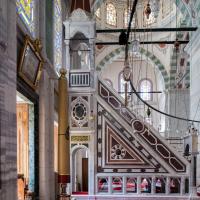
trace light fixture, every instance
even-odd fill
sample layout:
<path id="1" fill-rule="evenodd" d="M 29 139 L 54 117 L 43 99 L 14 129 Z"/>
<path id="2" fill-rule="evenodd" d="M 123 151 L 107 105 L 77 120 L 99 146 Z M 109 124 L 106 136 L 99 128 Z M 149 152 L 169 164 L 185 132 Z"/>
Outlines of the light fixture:
<path id="1" fill-rule="evenodd" d="M 123 70 L 123 76 L 125 81 L 130 81 L 131 71 L 131 69 L 129 65 L 129 61 L 127 60 L 125 60 L 125 66 Z"/>
<path id="2" fill-rule="evenodd" d="M 151 15 L 151 10 L 150 3 L 148 2 L 146 7 L 144 11 L 144 15 L 145 14 L 147 19 L 149 19 L 150 13 Z"/>
<path id="3" fill-rule="evenodd" d="M 179 51 L 180 45 L 180 43 L 176 37 L 176 40 L 174 44 L 174 47 L 176 51 Z"/>
<path id="4" fill-rule="evenodd" d="M 151 114 L 151 111 L 149 107 L 148 107 L 146 112 L 148 117 L 149 118 Z"/>
<path id="5" fill-rule="evenodd" d="M 137 39 L 133 40 L 131 44 L 132 44 L 132 51 L 136 56 L 140 51 L 140 44 L 139 40 L 135 40 Z"/>
<path id="6" fill-rule="evenodd" d="M 122 45 L 126 45 L 127 43 L 127 35 L 125 31 L 123 30 L 122 30 L 119 36 L 119 44 Z"/>

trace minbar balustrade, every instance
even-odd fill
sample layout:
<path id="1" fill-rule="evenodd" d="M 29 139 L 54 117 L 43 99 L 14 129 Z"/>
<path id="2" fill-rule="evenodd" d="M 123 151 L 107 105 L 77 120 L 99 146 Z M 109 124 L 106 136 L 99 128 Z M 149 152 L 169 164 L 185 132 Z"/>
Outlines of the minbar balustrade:
<path id="1" fill-rule="evenodd" d="M 188 195 L 189 193 L 189 187 L 190 183 L 189 182 L 189 178 L 185 176 L 153 176 L 145 175 L 146 174 L 138 176 L 139 175 L 121 176 L 107 175 L 97 176 L 97 180 L 96 178 L 97 184 L 97 193 L 103 195 L 117 194 L 119 195 L 134 194 L 132 195 L 137 194 L 162 195 L 177 195 L 175 196 Z"/>

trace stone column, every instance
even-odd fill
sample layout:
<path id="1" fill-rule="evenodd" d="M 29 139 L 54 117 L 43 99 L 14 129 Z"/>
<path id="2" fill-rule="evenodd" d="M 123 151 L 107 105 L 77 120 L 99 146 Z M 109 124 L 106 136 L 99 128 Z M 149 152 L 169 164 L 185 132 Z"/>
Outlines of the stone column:
<path id="1" fill-rule="evenodd" d="M 152 177 L 151 190 L 151 194 L 155 194 L 155 184 L 156 180 L 155 176 Z"/>
<path id="2" fill-rule="evenodd" d="M 71 67 L 70 60 L 70 51 L 69 44 L 69 40 L 65 40 L 64 43 L 65 41 L 65 56 L 62 57 L 66 58 L 62 60 L 65 60 L 65 68 L 68 70 L 70 70 L 70 65 Z"/>
<path id="3" fill-rule="evenodd" d="M 16 1 L 12 0 L 9 1 L 5 0 L 1 0 L 0 3 L 0 199 L 5 200 L 17 200 L 17 150 L 16 117 L 16 70 L 17 66 L 16 53 Z"/>
<path id="4" fill-rule="evenodd" d="M 165 185 L 166 189 L 166 194 L 167 196 L 170 192 L 170 177 L 167 177 L 166 180 L 166 187 Z"/>
<path id="5" fill-rule="evenodd" d="M 54 109 L 53 103 L 54 105 L 53 98 L 53 85 L 52 81 L 49 76 L 47 70 L 44 70 L 39 84 L 40 85 L 39 92 L 40 96 L 39 101 L 39 121 L 40 119 L 39 128 L 39 196 L 40 200 L 54 200 L 55 198 L 55 193 L 54 162 L 54 158 L 53 137 L 54 135 L 53 130 L 54 132 L 53 124 L 54 120 L 53 116 L 54 112 L 53 107 Z M 49 68 L 48 64 L 45 64 L 44 68 Z"/>
<path id="6" fill-rule="evenodd" d="M 200 30 L 199 28 L 196 32 L 192 33 L 190 42 L 188 44 L 185 49 L 188 53 L 189 54 L 191 59 L 190 62 L 190 75 L 191 79 L 190 88 L 190 118 L 192 119 L 199 120 L 200 118 L 200 106 L 197 105 L 199 105 L 200 95 L 200 86 L 199 88 L 200 80 L 199 78 L 200 74 L 199 66 L 200 64 L 199 56 L 200 50 L 200 39 L 199 33 L 200 35 Z M 196 184 L 197 186 L 200 185 L 200 154 L 198 153 L 197 156 L 196 178 Z M 198 151 L 199 153 L 200 149 L 200 136 L 198 136 Z M 195 128 L 199 129 L 198 130 L 198 132 L 200 131 L 200 127 L 199 124 L 195 123 L 194 124 Z"/>
<path id="7" fill-rule="evenodd" d="M 70 199 L 70 185 L 69 187 L 70 181 L 70 150 L 69 133 L 68 126 L 69 128 L 68 121 L 68 98 L 67 85 L 66 70 L 61 68 L 60 73 L 61 75 L 59 79 L 59 96 L 58 117 L 58 125 L 59 123 L 58 131 L 58 175 L 59 195 L 59 199 Z"/>
<path id="8" fill-rule="evenodd" d="M 141 194 L 141 176 L 138 176 L 137 179 L 137 194 Z"/>

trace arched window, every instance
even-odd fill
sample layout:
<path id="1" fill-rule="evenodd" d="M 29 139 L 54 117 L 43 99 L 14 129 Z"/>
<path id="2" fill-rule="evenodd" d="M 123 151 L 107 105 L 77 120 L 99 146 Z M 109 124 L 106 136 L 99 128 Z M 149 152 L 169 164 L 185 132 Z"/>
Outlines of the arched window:
<path id="1" fill-rule="evenodd" d="M 119 79 L 118 82 L 120 95 L 124 98 L 125 98 L 125 85 L 126 81 L 124 79 L 123 75 L 123 71 L 121 71 L 119 75 Z M 130 92 L 131 92 L 131 87 L 129 82 L 128 81 L 127 87 L 127 91 Z M 128 98 L 128 100 L 131 100 L 131 93 L 129 93 Z"/>
<path id="2" fill-rule="evenodd" d="M 100 8 L 98 8 L 95 13 L 95 14 L 97 18 L 101 18 L 101 12 Z"/>
<path id="3" fill-rule="evenodd" d="M 129 9 L 126 8 L 124 12 L 124 27 L 127 28 L 129 23 L 131 10 L 130 11 L 130 7 Z M 131 22 L 131 27 L 134 27 L 135 25 L 135 16 L 133 16 L 132 23 Z"/>
<path id="4" fill-rule="evenodd" d="M 19 15 L 23 22 L 26 26 L 33 36 L 35 36 L 35 1 L 33 0 L 17 0 L 16 3 L 16 7 L 18 15 Z"/>
<path id="5" fill-rule="evenodd" d="M 61 1 L 59 0 L 54 0 L 54 66 L 57 73 L 62 66 L 62 18 L 61 5 Z"/>
<path id="6" fill-rule="evenodd" d="M 117 22 L 116 17 L 117 14 L 115 6 L 113 4 L 109 3 L 108 5 L 107 3 L 106 12 L 106 20 L 107 24 L 111 25 L 116 26 Z"/>
<path id="7" fill-rule="evenodd" d="M 149 92 L 151 92 L 153 87 L 152 82 L 148 79 L 144 79 L 140 81 L 139 88 L 141 98 L 146 101 L 150 101 L 154 98 L 152 98 L 152 93 Z"/>

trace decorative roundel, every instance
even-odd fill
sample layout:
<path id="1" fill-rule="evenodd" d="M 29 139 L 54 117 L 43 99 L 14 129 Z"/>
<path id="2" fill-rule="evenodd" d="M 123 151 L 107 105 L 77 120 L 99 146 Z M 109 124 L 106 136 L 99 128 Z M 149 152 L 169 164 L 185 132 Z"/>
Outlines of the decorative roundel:
<path id="1" fill-rule="evenodd" d="M 72 110 L 71 114 L 72 120 L 75 125 L 79 127 L 81 127 L 87 123 L 88 121 L 88 110 L 89 110 L 88 106 L 88 102 L 81 97 L 77 97 L 71 104 Z"/>
<path id="2" fill-rule="evenodd" d="M 144 126 L 139 120 L 135 120 L 134 122 L 133 120 L 132 126 L 136 131 L 141 132 L 144 130 Z"/>
<path id="3" fill-rule="evenodd" d="M 86 105 L 85 107 L 83 103 L 77 103 L 73 108 L 73 115 L 76 120 L 82 120 L 86 117 L 87 113 L 87 110 Z"/>
<path id="4" fill-rule="evenodd" d="M 111 158 L 116 160 L 121 159 L 123 159 L 124 158 L 126 154 L 126 150 L 125 149 L 122 145 L 118 144 L 114 145 L 111 149 Z"/>

